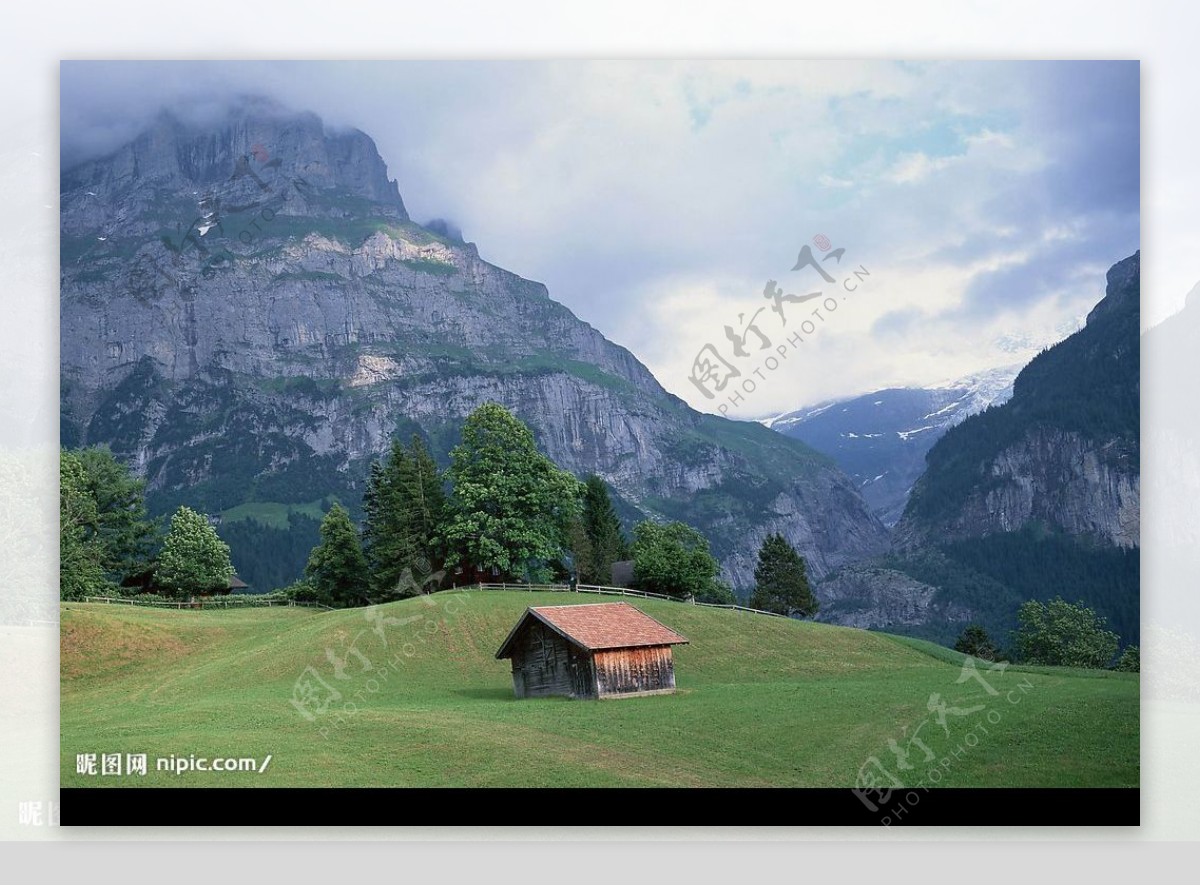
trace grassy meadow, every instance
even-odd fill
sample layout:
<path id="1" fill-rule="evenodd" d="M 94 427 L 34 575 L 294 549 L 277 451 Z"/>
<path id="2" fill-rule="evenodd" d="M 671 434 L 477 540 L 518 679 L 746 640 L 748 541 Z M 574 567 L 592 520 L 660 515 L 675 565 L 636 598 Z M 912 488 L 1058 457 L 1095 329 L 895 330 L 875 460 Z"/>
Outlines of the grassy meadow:
<path id="1" fill-rule="evenodd" d="M 509 664 L 493 655 L 526 606 L 597 602 L 595 597 L 568 594 L 474 591 L 407 600 L 367 610 L 274 609 L 182 611 L 96 604 L 62 603 L 61 765 L 63 786 L 725 786 L 849 787 L 872 756 L 905 782 L 948 786 L 1134 786 L 1138 785 L 1139 689 L 1137 674 L 1009 667 L 1003 674 L 980 672 L 997 695 L 972 678 L 960 684 L 961 656 L 942 647 L 866 631 L 648 600 L 630 601 L 692 641 L 675 649 L 676 695 L 598 701 L 514 700 Z M 155 756 L 272 757 L 266 772 L 155 772 Z M 77 753 L 148 753 L 147 776 L 90 776 L 76 774 Z M 341 694 L 338 702 L 307 720 L 292 703 L 297 680 L 315 676 Z M 889 740 L 910 751 L 910 771 L 898 768 Z M 919 739 L 938 760 L 927 764 L 923 747 L 908 742 L 917 728 Z"/>

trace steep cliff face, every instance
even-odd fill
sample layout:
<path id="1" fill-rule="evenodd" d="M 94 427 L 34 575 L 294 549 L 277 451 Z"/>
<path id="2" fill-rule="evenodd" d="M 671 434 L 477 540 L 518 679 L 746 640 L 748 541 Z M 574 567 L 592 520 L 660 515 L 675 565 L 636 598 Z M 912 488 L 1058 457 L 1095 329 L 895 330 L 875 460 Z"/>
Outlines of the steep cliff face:
<path id="1" fill-rule="evenodd" d="M 1122 547 L 1137 546 L 1140 520 L 1139 421 L 1139 253 L 1113 266 L 1108 273 L 1106 294 L 1089 315 L 1086 327 L 1038 356 L 1017 376 L 1011 401 L 968 419 L 947 433 L 928 454 L 926 471 L 918 482 L 896 533 L 901 547 L 1014 531 L 1035 520 L 1062 532 Z"/>
<path id="2" fill-rule="evenodd" d="M 662 389 L 640 361 L 551 299 L 545 287 L 482 261 L 475 246 L 413 224 L 369 137 L 359 132 L 329 133 L 313 115 L 292 115 L 254 101 L 215 124 L 194 127 L 165 115 L 129 146 L 63 174 L 61 351 L 64 443 L 105 443 L 145 474 L 159 510 L 185 501 L 216 514 L 247 502 L 307 503 L 332 493 L 357 502 L 368 462 L 384 451 L 392 435 L 422 432 L 444 459 L 466 414 L 488 399 L 503 403 L 534 428 L 539 444 L 554 461 L 578 474 L 597 472 L 614 486 L 627 513 L 684 519 L 706 532 L 735 587 L 750 585 L 758 545 L 768 533 L 781 532 L 798 546 L 816 575 L 884 549 L 887 534 L 831 460 L 759 426 L 700 415 Z"/>
<path id="3" fill-rule="evenodd" d="M 820 621 L 859 628 L 897 631 L 918 630 L 936 620 L 955 624 L 969 621 L 974 613 L 966 606 L 953 602 L 943 602 L 939 587 L 919 581 L 896 569 L 867 566 L 859 566 L 840 571 L 821 584 L 819 596 L 821 607 L 818 617 Z"/>
<path id="4" fill-rule="evenodd" d="M 1140 470 L 1139 465 L 1139 256 L 1135 254 L 1108 271 L 1106 294 L 1091 313 L 1084 328 L 1038 356 L 1017 376 L 1011 400 L 967 419 L 945 433 L 927 454 L 926 467 L 893 534 L 894 553 L 828 577 L 816 588 L 824 620 L 864 627 L 890 628 L 950 643 L 968 620 L 982 623 L 1002 644 L 1016 624 L 1016 612 L 1022 601 L 1060 596 L 1092 606 L 1128 642 L 1137 642 L 1139 627 Z"/>
<path id="5" fill-rule="evenodd" d="M 989 466 L 989 482 L 965 496 L 958 511 L 938 526 L 943 537 L 953 539 L 1015 531 L 1033 521 L 1053 525 L 1069 535 L 1094 537 L 1125 548 L 1138 545 L 1140 521 L 1140 485 L 1135 454 L 1118 441 L 1095 442 L 1078 433 L 1048 428 L 1030 428 L 1019 441 L 996 454 Z"/>
<path id="6" fill-rule="evenodd" d="M 396 182 L 388 179 L 386 167 L 370 137 L 358 130 L 329 131 L 315 114 L 290 112 L 266 98 L 246 97 L 236 107 L 213 115 L 208 123 L 185 122 L 167 110 L 160 113 L 146 131 L 110 155 L 84 162 L 62 172 L 62 236 L 90 236 L 118 225 L 121 235 L 158 234 L 164 221 L 169 229 L 205 213 L 212 204 L 199 207 L 204 197 L 226 198 L 225 210 L 231 210 L 266 194 L 272 183 L 302 179 L 314 190 L 371 202 L 376 213 L 400 220 L 409 220 Z M 345 207 L 323 204 L 321 200 L 283 194 L 287 209 L 328 216 L 345 215 Z M 163 213 L 163 201 L 177 201 L 180 214 Z M 277 186 L 271 196 L 279 197 L 283 191 Z"/>

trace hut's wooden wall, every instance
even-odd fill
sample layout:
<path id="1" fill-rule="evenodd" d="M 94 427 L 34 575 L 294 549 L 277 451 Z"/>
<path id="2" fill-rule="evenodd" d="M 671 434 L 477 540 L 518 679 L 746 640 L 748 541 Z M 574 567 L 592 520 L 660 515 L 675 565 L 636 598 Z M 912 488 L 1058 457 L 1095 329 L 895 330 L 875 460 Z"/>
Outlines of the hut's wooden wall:
<path id="1" fill-rule="evenodd" d="M 599 697 L 637 693 L 670 692 L 675 688 L 672 651 L 670 646 L 655 646 L 599 651 L 594 654 L 594 664 Z"/>
<path id="2" fill-rule="evenodd" d="M 595 680 L 590 658 L 584 651 L 578 649 L 552 630 L 539 623 L 532 623 L 524 631 L 515 645 L 512 658 L 514 692 L 517 698 L 552 696 L 596 697 Z"/>

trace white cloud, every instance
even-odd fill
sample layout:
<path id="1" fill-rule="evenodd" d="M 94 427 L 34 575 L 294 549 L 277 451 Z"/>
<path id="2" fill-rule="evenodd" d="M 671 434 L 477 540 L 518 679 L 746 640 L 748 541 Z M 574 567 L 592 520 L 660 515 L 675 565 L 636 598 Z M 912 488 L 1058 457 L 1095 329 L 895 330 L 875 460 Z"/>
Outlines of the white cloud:
<path id="1" fill-rule="evenodd" d="M 904 154 L 884 177 L 889 181 L 899 184 L 907 184 L 921 182 L 927 179 L 930 175 L 951 165 L 957 159 L 953 157 L 932 158 L 921 152 Z"/>
<path id="2" fill-rule="evenodd" d="M 646 362 L 665 386 L 702 408 L 713 409 L 686 379 L 698 347 L 724 339 L 723 326 L 760 307 L 766 279 L 801 288 L 805 280 L 791 270 L 798 248 L 820 232 L 872 270 L 872 300 L 847 310 L 811 350 L 815 364 L 799 361 L 760 395 L 763 413 L 887 383 L 888 379 L 932 380 L 1011 359 L 989 343 L 1006 329 L 1050 329 L 1099 297 L 1103 277 L 1090 274 L 1137 248 L 1137 203 L 1108 192 L 1111 168 L 1089 179 L 1090 166 L 1136 136 L 1137 108 L 1116 102 L 1109 79 L 1041 63 L 733 62 L 632 62 L 253 64 L 107 66 L 63 75 L 64 140 L 83 130 L 113 135 L 114 121 L 194 93 L 262 91 L 373 135 L 415 218 L 450 217 L 489 260 L 548 285 L 553 296 Z M 875 323 L 887 316 L 925 318 L 881 348 Z"/>

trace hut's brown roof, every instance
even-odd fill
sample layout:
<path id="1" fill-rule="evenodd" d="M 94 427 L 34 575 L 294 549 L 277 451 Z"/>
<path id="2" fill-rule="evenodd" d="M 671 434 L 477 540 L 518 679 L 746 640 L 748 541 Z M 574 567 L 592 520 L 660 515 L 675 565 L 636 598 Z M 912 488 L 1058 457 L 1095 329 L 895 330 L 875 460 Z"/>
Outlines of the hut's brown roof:
<path id="1" fill-rule="evenodd" d="M 496 654 L 497 658 L 508 658 L 510 643 L 528 619 L 535 618 L 577 645 L 591 651 L 619 648 L 683 644 L 689 642 L 686 638 L 625 602 L 538 607 L 528 608 Z"/>

